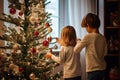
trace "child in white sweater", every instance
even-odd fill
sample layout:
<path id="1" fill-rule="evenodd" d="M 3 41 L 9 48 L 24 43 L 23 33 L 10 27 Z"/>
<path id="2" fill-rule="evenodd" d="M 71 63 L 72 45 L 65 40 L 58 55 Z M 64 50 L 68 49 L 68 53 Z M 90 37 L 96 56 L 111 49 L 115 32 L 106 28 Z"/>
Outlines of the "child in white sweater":
<path id="1" fill-rule="evenodd" d="M 59 42 L 61 46 L 61 49 L 59 53 L 59 57 L 56 56 L 51 53 L 50 52 L 45 55 L 47 56 L 45 57 L 50 58 L 57 62 L 61 64 L 63 64 L 63 76 L 64 80 L 81 80 L 81 73 L 80 58 L 80 54 L 75 54 L 74 51 L 74 47 L 76 44 L 76 34 L 75 29 L 71 26 L 67 26 L 63 28 L 61 34 L 61 36 Z"/>
<path id="2" fill-rule="evenodd" d="M 103 80 L 104 76 L 104 72 L 106 68 L 106 63 L 104 59 L 105 55 L 106 57 L 107 50 L 107 46 L 105 37 L 101 34 L 99 32 L 100 21 L 97 15 L 90 13 L 89 13 L 83 18 L 82 23 L 82 27 L 85 27 L 87 32 L 88 32 L 88 34 L 84 36 L 84 38 L 76 45 L 74 49 L 75 53 L 79 53 L 83 48 L 85 48 L 86 64 L 86 72 L 88 73 L 88 77 L 87 80 Z"/>

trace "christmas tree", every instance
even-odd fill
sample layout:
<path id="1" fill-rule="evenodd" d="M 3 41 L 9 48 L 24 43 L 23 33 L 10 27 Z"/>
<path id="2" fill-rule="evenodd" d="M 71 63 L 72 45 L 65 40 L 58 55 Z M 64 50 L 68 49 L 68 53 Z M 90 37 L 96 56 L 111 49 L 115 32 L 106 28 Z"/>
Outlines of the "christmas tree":
<path id="1" fill-rule="evenodd" d="M 9 2 L 9 13 L 11 14 L 3 13 L 4 18 L 0 18 L 1 22 L 2 21 L 9 23 L 9 25 L 3 25 L 1 26 L 3 31 L 6 33 L 0 36 L 0 40 L 6 41 L 4 42 L 7 43 L 3 46 L 0 46 L 0 50 L 1 48 L 2 50 L 0 53 L 0 80 L 2 79 L 5 80 L 58 80 L 60 76 L 60 73 L 59 73 L 52 75 L 52 72 L 54 68 L 55 68 L 57 64 L 51 60 L 46 59 L 45 57 L 45 53 L 49 52 L 47 51 L 52 51 L 52 49 L 57 49 L 57 46 L 54 44 L 57 43 L 52 41 L 52 40 L 57 38 L 50 37 L 52 36 L 50 34 L 52 31 L 51 25 L 52 26 L 51 20 L 50 18 L 51 14 L 47 12 L 45 12 L 45 6 L 51 2 L 47 2 L 47 0 L 8 0 Z M 17 16 L 13 16 L 16 14 L 17 14 Z M 52 44 L 52 46 L 49 45 Z"/>

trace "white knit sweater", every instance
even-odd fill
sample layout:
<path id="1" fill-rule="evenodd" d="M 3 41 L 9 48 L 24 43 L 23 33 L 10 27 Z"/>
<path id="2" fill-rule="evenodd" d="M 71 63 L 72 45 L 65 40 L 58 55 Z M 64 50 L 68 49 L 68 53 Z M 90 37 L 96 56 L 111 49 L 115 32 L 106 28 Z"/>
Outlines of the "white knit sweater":
<path id="1" fill-rule="evenodd" d="M 76 54 L 72 51 L 74 51 L 74 47 L 70 46 L 66 47 L 62 46 L 60 52 L 59 53 L 59 57 L 58 57 L 54 55 L 52 55 L 52 59 L 57 62 L 61 64 L 63 64 L 63 77 L 66 78 L 71 78 L 79 76 L 81 76 L 81 72 L 80 59 L 80 54 Z"/>
<path id="2" fill-rule="evenodd" d="M 103 35 L 96 33 L 90 33 L 86 35 L 81 41 L 82 42 L 80 42 L 75 46 L 74 50 L 77 54 L 78 53 L 84 48 L 85 48 L 85 51 L 86 55 L 85 53 L 86 57 L 86 72 L 89 72 L 99 70 L 105 70 L 106 66 L 106 63 L 104 59 L 104 55 L 105 57 L 107 53 L 107 46 L 105 38 Z"/>

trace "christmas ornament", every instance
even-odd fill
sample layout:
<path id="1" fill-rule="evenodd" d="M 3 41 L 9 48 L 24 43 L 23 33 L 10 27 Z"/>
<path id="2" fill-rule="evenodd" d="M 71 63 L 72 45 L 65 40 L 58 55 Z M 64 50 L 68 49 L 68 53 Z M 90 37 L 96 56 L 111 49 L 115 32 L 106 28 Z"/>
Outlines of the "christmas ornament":
<path id="1" fill-rule="evenodd" d="M 29 76 L 30 79 L 33 80 L 36 78 L 35 74 L 33 73 L 32 72 Z"/>
<path id="2" fill-rule="evenodd" d="M 4 59 L 7 58 L 7 54 L 3 52 L 1 54 L 0 52 L 0 57 Z"/>
<path id="3" fill-rule="evenodd" d="M 12 52 L 13 54 L 17 54 L 17 50 L 13 50 Z"/>
<path id="4" fill-rule="evenodd" d="M 12 14 L 15 14 L 16 13 L 16 9 L 14 8 L 10 8 L 9 12 Z"/>
<path id="5" fill-rule="evenodd" d="M 19 13 L 19 16 L 21 16 L 23 15 L 23 11 L 19 11 L 18 15 Z"/>
<path id="6" fill-rule="evenodd" d="M 20 73 L 24 72 L 24 68 L 23 67 L 19 67 L 19 72 L 22 72 Z"/>
<path id="7" fill-rule="evenodd" d="M 42 44 L 44 44 L 42 45 L 47 47 L 49 44 L 50 43 L 46 40 L 44 40 Z"/>
<path id="8" fill-rule="evenodd" d="M 19 72 L 19 67 L 16 65 L 12 63 L 9 65 L 10 71 L 11 69 L 13 74 L 18 74 Z"/>
<path id="9" fill-rule="evenodd" d="M 16 45 L 13 45 L 13 49 L 16 50 L 19 48 L 18 44 L 14 44 Z"/>
<path id="10" fill-rule="evenodd" d="M 50 27 L 48 28 L 47 28 L 49 33 L 52 32 L 52 28 Z"/>
<path id="11" fill-rule="evenodd" d="M 32 16 L 29 18 L 29 21 L 33 24 L 34 24 L 36 19 Z"/>
<path id="12" fill-rule="evenodd" d="M 32 47 L 34 48 L 31 48 L 31 51 L 34 55 L 36 52 L 36 48 Z"/>
<path id="13" fill-rule="evenodd" d="M 46 21 L 45 25 L 47 28 L 51 25 L 47 22 Z"/>
<path id="14" fill-rule="evenodd" d="M 39 35 L 39 32 L 38 31 L 34 31 L 34 35 L 37 36 Z"/>
<path id="15" fill-rule="evenodd" d="M 49 43 L 50 42 L 52 41 L 52 37 L 50 35 L 48 38 Z"/>

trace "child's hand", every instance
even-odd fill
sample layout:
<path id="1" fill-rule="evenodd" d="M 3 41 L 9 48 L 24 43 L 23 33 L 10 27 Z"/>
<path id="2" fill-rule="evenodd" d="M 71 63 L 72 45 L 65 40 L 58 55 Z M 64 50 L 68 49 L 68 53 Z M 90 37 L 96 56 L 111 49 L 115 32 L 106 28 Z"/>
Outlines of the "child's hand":
<path id="1" fill-rule="evenodd" d="M 56 42 L 59 43 L 60 43 L 60 42 L 59 38 L 56 38 Z"/>
<path id="2" fill-rule="evenodd" d="M 77 42 L 78 44 L 81 40 L 79 37 L 77 40 Z"/>
<path id="3" fill-rule="evenodd" d="M 51 58 L 52 56 L 53 55 L 49 52 L 44 56 L 47 58 Z"/>

